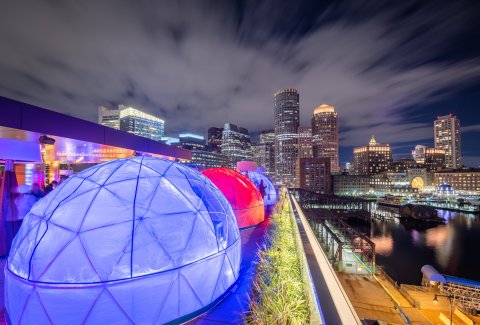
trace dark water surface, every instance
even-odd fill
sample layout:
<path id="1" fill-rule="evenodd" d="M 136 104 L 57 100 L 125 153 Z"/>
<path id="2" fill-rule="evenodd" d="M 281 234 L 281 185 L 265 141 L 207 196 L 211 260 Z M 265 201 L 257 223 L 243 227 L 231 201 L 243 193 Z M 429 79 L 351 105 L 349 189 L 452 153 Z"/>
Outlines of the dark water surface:
<path id="1" fill-rule="evenodd" d="M 401 283 L 412 284 L 420 284 L 422 276 L 421 267 L 426 264 L 432 265 L 441 273 L 480 281 L 480 220 L 478 216 L 462 213 L 439 210 L 439 215 L 446 220 L 446 225 L 439 225 L 429 229 L 413 229 L 396 221 L 388 222 L 373 221 L 371 226 L 360 230 L 368 235 L 376 245 L 376 252 L 377 264 L 384 266 L 388 274 L 395 280 Z"/>

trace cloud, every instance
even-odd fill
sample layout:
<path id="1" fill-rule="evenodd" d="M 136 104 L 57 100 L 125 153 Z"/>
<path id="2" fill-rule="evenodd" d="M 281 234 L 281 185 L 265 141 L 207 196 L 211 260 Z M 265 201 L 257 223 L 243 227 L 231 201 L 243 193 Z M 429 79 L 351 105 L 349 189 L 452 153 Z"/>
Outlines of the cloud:
<path id="1" fill-rule="evenodd" d="M 479 132 L 480 132 L 480 124 L 473 124 L 475 125 L 464 126 L 460 129 L 462 129 L 462 133 Z"/>
<path id="2" fill-rule="evenodd" d="M 0 13 L 0 42 L 3 46 L 0 58 L 0 94 L 94 121 L 99 105 L 123 103 L 136 106 L 165 118 L 168 133 L 189 130 L 204 133 L 209 126 L 231 122 L 256 131 L 273 127 L 273 91 L 285 87 L 296 87 L 301 93 L 301 124 L 308 124 L 313 108 L 322 103 L 334 104 L 341 116 L 341 146 L 364 145 L 373 133 L 382 142 L 424 141 L 433 137 L 432 122 L 408 121 L 409 108 L 437 102 L 451 95 L 453 90 L 480 77 L 480 61 L 478 57 L 466 57 L 448 61 L 440 56 L 448 52 L 453 41 L 467 30 L 478 12 L 465 7 L 466 2 L 458 1 L 442 7 L 436 2 L 413 5 L 400 3 L 387 8 L 380 2 L 370 2 L 358 8 L 353 2 L 311 7 L 301 2 L 288 3 L 247 1 L 235 6 L 232 2 L 198 1 L 193 2 L 101 1 L 66 2 L 45 1 L 10 2 L 2 5 L 3 9 Z"/>

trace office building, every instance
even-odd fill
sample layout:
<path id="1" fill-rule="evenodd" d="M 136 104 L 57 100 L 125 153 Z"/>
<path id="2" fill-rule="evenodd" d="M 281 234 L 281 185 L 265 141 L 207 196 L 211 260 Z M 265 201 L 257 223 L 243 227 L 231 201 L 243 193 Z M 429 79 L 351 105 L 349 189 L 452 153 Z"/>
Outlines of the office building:
<path id="1" fill-rule="evenodd" d="M 219 152 L 214 152 L 205 150 L 193 149 L 192 152 L 192 158 L 191 162 L 187 162 L 186 164 L 191 167 L 201 170 L 212 168 L 223 167 L 228 167 L 229 164 L 228 159 L 225 155 Z"/>
<path id="2" fill-rule="evenodd" d="M 120 112 L 119 109 L 111 109 L 107 107 L 103 106 L 100 106 L 98 112 L 98 124 L 116 129 L 120 129 L 120 120 L 119 116 Z"/>
<path id="3" fill-rule="evenodd" d="M 406 173 L 404 172 L 383 172 L 378 174 L 372 175 L 370 177 L 370 187 L 375 195 L 383 195 L 392 194 L 396 195 L 401 194 L 413 194 L 418 192 L 418 189 L 412 187 Z"/>
<path id="4" fill-rule="evenodd" d="M 324 104 L 315 108 L 311 121 L 312 127 L 312 135 L 313 157 L 318 158 L 329 158 L 331 161 L 332 174 L 339 171 L 339 148 L 338 125 L 338 115 L 333 106 Z"/>
<path id="5" fill-rule="evenodd" d="M 161 139 L 164 135 L 164 120 L 143 112 L 132 107 L 128 107 L 121 105 L 119 107 L 120 130 L 135 134 L 136 135 L 152 139 L 152 140 L 161 141 Z"/>
<path id="6" fill-rule="evenodd" d="M 392 156 L 391 149 L 389 144 L 381 144 L 376 142 L 376 141 L 373 135 L 368 145 L 354 148 L 354 156 L 352 166 L 352 173 L 358 175 L 371 175 L 380 173 L 389 170 L 391 166 L 392 160 Z"/>
<path id="7" fill-rule="evenodd" d="M 230 123 L 226 123 L 223 130 L 222 134 L 222 138 L 221 153 L 225 155 L 229 159 L 229 168 L 235 168 L 237 162 L 247 160 L 252 160 L 252 150 L 251 145 L 250 136 L 247 129 L 240 127 Z"/>
<path id="8" fill-rule="evenodd" d="M 333 194 L 341 196 L 358 196 L 365 195 L 371 192 L 370 180 L 370 176 L 366 175 L 351 175 L 345 173 L 332 176 L 333 188 Z"/>
<path id="9" fill-rule="evenodd" d="M 469 169 L 447 170 L 436 172 L 434 176 L 434 182 L 436 189 L 443 185 L 447 185 L 451 187 L 454 191 L 460 194 L 473 195 L 480 195 L 480 169 L 469 168 Z"/>
<path id="10" fill-rule="evenodd" d="M 223 133 L 223 128 L 214 127 L 210 127 L 208 130 L 207 143 L 208 150 L 214 152 L 221 152 L 221 148 Z"/>
<path id="11" fill-rule="evenodd" d="M 313 156 L 312 145 L 312 129 L 313 128 L 309 127 L 300 126 L 298 130 L 298 158 L 312 158 Z"/>
<path id="12" fill-rule="evenodd" d="M 274 95 L 274 115 L 275 125 L 274 129 L 275 135 L 275 168 L 276 182 L 291 186 L 295 186 L 296 171 L 295 171 L 298 153 L 297 143 L 297 139 L 299 123 L 299 95 L 296 89 L 290 88 L 277 91 Z"/>
<path id="13" fill-rule="evenodd" d="M 260 143 L 260 144 L 264 144 L 266 143 L 274 145 L 275 143 L 275 134 L 274 129 L 269 129 L 271 130 L 265 130 L 261 132 L 259 137 Z"/>
<path id="14" fill-rule="evenodd" d="M 274 143 L 261 143 L 252 146 L 253 160 L 258 166 L 265 167 L 265 174 L 272 178 L 275 176 L 275 158 Z"/>
<path id="15" fill-rule="evenodd" d="M 179 137 L 180 146 L 185 149 L 192 150 L 196 149 L 199 150 L 205 150 L 206 145 L 204 136 L 199 135 L 191 133 L 181 133 L 180 132 Z"/>
<path id="16" fill-rule="evenodd" d="M 461 149 L 460 120 L 455 116 L 451 114 L 444 116 L 440 116 L 435 120 L 434 125 L 435 148 L 445 149 L 445 167 L 451 169 L 456 169 L 461 167 Z"/>
<path id="17" fill-rule="evenodd" d="M 417 145 L 413 151 L 412 150 L 412 155 L 416 162 L 421 166 L 427 168 L 428 171 L 437 171 L 441 169 L 446 168 L 446 150 L 441 148 L 429 148 L 423 145 Z"/>
<path id="18" fill-rule="evenodd" d="M 419 165 L 417 163 L 414 159 L 410 158 L 402 158 L 400 159 L 395 161 L 391 164 L 390 171 L 398 173 L 406 173 L 408 169 L 415 168 Z"/>
<path id="19" fill-rule="evenodd" d="M 297 160 L 297 169 L 296 167 L 297 175 L 296 179 L 297 181 L 297 187 L 307 190 L 322 194 L 331 194 L 332 187 L 331 184 L 331 174 L 330 172 L 331 168 L 330 163 L 331 163 L 329 158 L 301 158 Z"/>
<path id="20" fill-rule="evenodd" d="M 445 168 L 446 166 L 446 151 L 445 149 L 437 148 L 426 148 L 424 167 L 429 171 L 435 172 Z"/>

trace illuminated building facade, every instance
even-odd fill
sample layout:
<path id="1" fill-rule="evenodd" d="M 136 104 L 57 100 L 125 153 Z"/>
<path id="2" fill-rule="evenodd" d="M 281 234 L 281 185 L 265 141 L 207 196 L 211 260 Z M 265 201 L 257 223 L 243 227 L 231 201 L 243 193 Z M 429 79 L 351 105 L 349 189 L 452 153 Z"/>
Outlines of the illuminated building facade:
<path id="1" fill-rule="evenodd" d="M 329 158 L 331 161 L 331 170 L 333 174 L 339 171 L 339 148 L 338 125 L 338 115 L 333 106 L 324 104 L 315 108 L 311 121 L 312 127 L 312 135 L 313 157 L 318 158 Z"/>
<path id="2" fill-rule="evenodd" d="M 420 165 L 426 167 L 428 171 L 437 171 L 446 167 L 446 150 L 441 148 L 429 148 L 423 145 L 417 145 L 413 151 L 412 150 L 412 155 L 415 161 Z"/>
<path id="3" fill-rule="evenodd" d="M 333 194 L 343 196 L 351 196 L 364 195 L 370 193 L 370 176 L 366 175 L 356 175 L 342 174 L 332 175 L 333 189 Z"/>
<path id="4" fill-rule="evenodd" d="M 221 153 L 227 157 L 229 161 L 229 167 L 234 168 L 236 167 L 236 163 L 240 161 L 245 161 L 252 160 L 252 150 L 251 145 L 250 136 L 246 128 L 239 127 L 235 125 L 230 123 L 226 123 L 223 130 L 222 134 L 222 138 Z"/>
<path id="5" fill-rule="evenodd" d="M 151 139 L 157 141 L 161 141 L 161 139 L 164 135 L 164 120 L 148 114 L 134 108 L 121 105 L 119 107 L 120 130 Z"/>
<path id="6" fill-rule="evenodd" d="M 416 168 L 411 168 L 407 170 L 407 177 L 409 181 L 412 188 L 416 188 L 420 192 L 433 190 L 434 180 L 434 173 L 429 171 L 424 167 L 418 167 Z"/>
<path id="7" fill-rule="evenodd" d="M 266 144 L 266 143 L 274 145 L 275 143 L 275 131 L 272 129 L 268 130 L 265 130 L 260 133 L 259 139 L 261 144 Z"/>
<path id="8" fill-rule="evenodd" d="M 300 126 L 298 130 L 298 158 L 312 158 L 313 156 L 312 145 L 312 129 L 313 128 L 309 127 Z"/>
<path id="9" fill-rule="evenodd" d="M 434 182 L 436 189 L 442 185 L 448 185 L 452 187 L 457 192 L 461 194 L 471 194 L 480 195 L 480 169 L 468 169 L 450 170 L 440 171 L 434 174 Z"/>
<path id="10" fill-rule="evenodd" d="M 189 150 L 193 150 L 195 149 L 200 150 L 204 150 L 206 146 L 205 144 L 205 140 L 203 136 L 190 133 L 181 133 L 180 132 L 179 137 L 180 146 L 185 149 Z"/>
<path id="11" fill-rule="evenodd" d="M 210 127 L 208 130 L 208 135 L 207 142 L 208 150 L 214 152 L 220 152 L 221 150 L 222 141 L 223 133 L 223 128 L 214 127 Z"/>
<path id="12" fill-rule="evenodd" d="M 372 175 L 370 177 L 370 187 L 376 195 L 395 194 L 410 194 L 417 193 L 418 189 L 412 187 L 409 181 L 407 174 L 402 172 L 399 173 L 395 172 L 383 172 L 383 173 Z"/>
<path id="13" fill-rule="evenodd" d="M 191 162 L 185 163 L 194 168 L 201 170 L 212 168 L 223 167 L 228 167 L 229 163 L 228 158 L 223 154 L 219 152 L 214 152 L 205 150 L 193 149 L 192 152 L 192 158 Z"/>
<path id="14" fill-rule="evenodd" d="M 348 173 L 350 173 L 352 164 L 350 163 L 352 162 L 346 162 L 345 167 L 345 171 Z"/>
<path id="15" fill-rule="evenodd" d="M 425 154 L 427 147 L 423 145 L 417 145 L 413 151 L 412 152 L 413 159 L 414 159 L 416 163 L 420 164 L 424 164 L 425 162 Z"/>
<path id="16" fill-rule="evenodd" d="M 437 148 L 427 148 L 425 156 L 425 161 L 424 165 L 427 170 L 430 171 L 438 171 L 446 167 L 446 151 L 445 149 Z"/>
<path id="17" fill-rule="evenodd" d="M 120 116 L 119 118 L 120 110 L 118 109 L 111 109 L 107 107 L 103 106 L 100 106 L 98 112 L 98 123 L 104 126 L 110 127 L 116 129 L 120 129 Z"/>
<path id="18" fill-rule="evenodd" d="M 392 162 L 392 156 L 391 149 L 389 144 L 381 144 L 376 142 L 376 141 L 373 135 L 368 145 L 354 148 L 354 156 L 352 166 L 352 173 L 358 175 L 371 175 L 380 173 L 389 170 Z"/>
<path id="19" fill-rule="evenodd" d="M 460 120 L 455 116 L 451 114 L 444 116 L 440 116 L 435 120 L 434 125 L 435 148 L 445 149 L 445 167 L 447 168 L 456 169 L 461 167 L 461 145 L 460 124 Z"/>
<path id="20" fill-rule="evenodd" d="M 297 160 L 297 178 L 297 187 L 322 194 L 331 194 L 331 168 L 330 164 L 331 162 L 329 158 L 301 158 Z"/>
<path id="21" fill-rule="evenodd" d="M 390 171 L 398 173 L 405 173 L 408 169 L 417 167 L 417 163 L 414 159 L 408 158 L 401 158 L 401 159 L 394 161 L 391 165 Z"/>
<path id="22" fill-rule="evenodd" d="M 274 177 L 275 171 L 274 173 L 275 163 L 275 156 L 274 145 L 270 143 L 261 143 L 252 146 L 253 160 L 257 165 L 265 167 L 265 174 L 272 178 Z"/>
<path id="23" fill-rule="evenodd" d="M 292 88 L 278 90 L 274 95 L 274 115 L 275 125 L 274 129 L 275 135 L 275 169 L 276 181 L 284 184 L 292 187 L 295 183 L 296 173 L 295 169 L 298 154 L 297 141 L 299 122 L 299 94 L 297 90 Z"/>

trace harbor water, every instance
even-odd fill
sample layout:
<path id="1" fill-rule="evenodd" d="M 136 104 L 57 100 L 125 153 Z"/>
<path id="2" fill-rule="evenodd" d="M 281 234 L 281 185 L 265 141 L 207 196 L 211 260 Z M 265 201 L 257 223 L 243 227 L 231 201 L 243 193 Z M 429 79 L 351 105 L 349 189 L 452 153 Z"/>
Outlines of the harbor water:
<path id="1" fill-rule="evenodd" d="M 437 225 L 427 229 L 402 223 L 396 219 L 389 221 L 372 221 L 369 227 L 357 226 L 359 230 L 367 234 L 376 245 L 376 257 L 377 265 L 382 265 L 390 276 L 399 283 L 414 284 L 420 284 L 422 276 L 420 269 L 423 265 L 428 264 L 433 265 L 440 273 L 480 281 L 480 219 L 476 215 L 442 210 L 438 210 L 438 215 L 445 220 L 445 224 Z M 376 209 L 383 209 L 377 205 Z"/>

